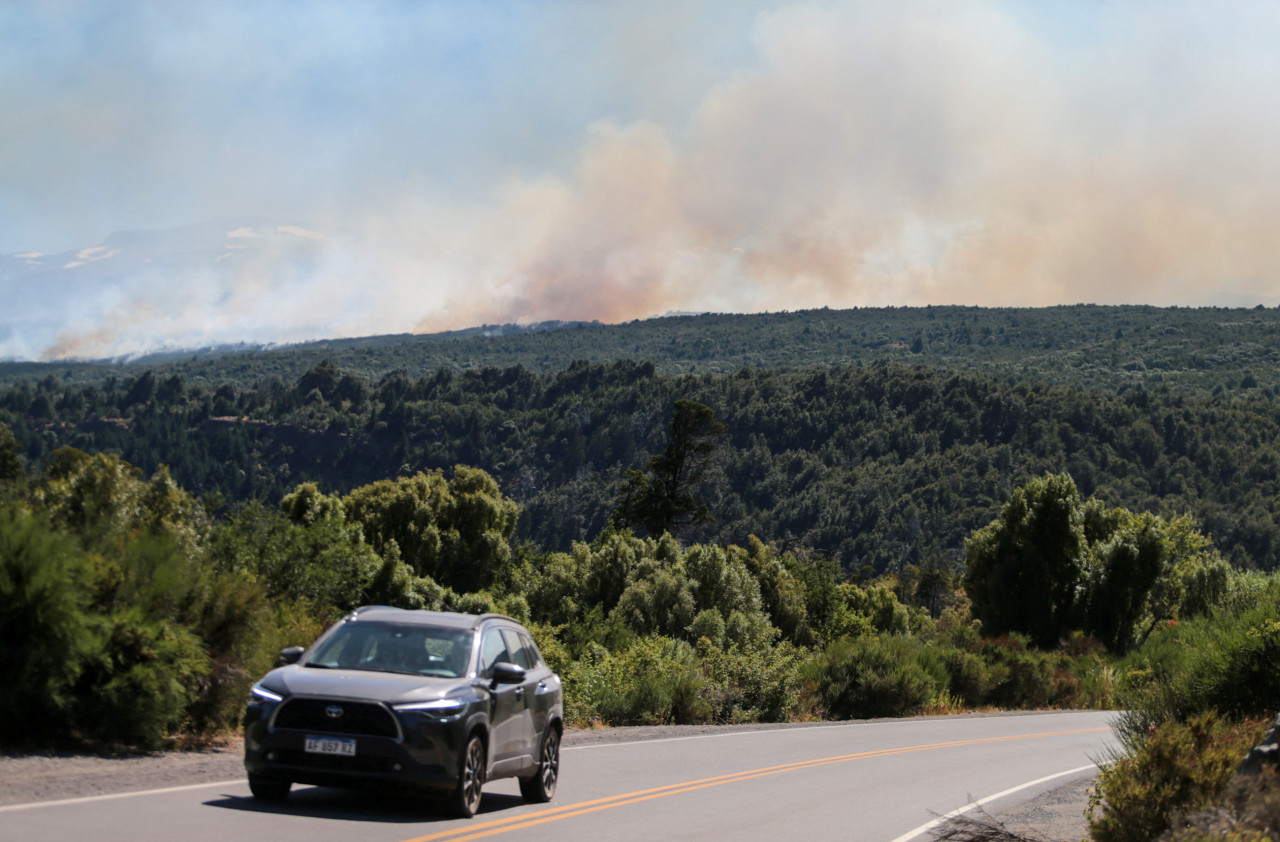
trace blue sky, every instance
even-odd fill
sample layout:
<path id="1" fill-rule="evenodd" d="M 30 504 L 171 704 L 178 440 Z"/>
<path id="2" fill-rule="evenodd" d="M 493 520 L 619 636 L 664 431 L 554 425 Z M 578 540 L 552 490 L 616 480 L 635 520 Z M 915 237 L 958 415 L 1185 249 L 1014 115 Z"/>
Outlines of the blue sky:
<path id="1" fill-rule="evenodd" d="M 139 342 L 269 341 L 558 318 L 621 320 L 692 308 L 745 311 L 858 305 L 1132 303 L 1184 305 L 1280 303 L 1280 247 L 1270 225 L 1280 208 L 1279 5 L 1257 2 L 1016 2 L 1012 0 L 857 2 L 514 0 L 507 2 L 41 2 L 0 4 L 0 254 L 70 251 L 102 243 L 113 231 L 159 229 L 218 219 L 263 219 L 324 233 L 328 258 L 243 278 L 165 278 L 166 289 L 225 283 L 203 308 L 129 307 L 157 294 L 144 280 L 122 280 L 100 307 L 82 305 L 61 332 L 86 335 L 100 322 L 128 319 Z M 231 314 L 272 308 L 281 282 L 336 300 L 356 276 L 373 290 L 366 306 L 238 322 Z"/>

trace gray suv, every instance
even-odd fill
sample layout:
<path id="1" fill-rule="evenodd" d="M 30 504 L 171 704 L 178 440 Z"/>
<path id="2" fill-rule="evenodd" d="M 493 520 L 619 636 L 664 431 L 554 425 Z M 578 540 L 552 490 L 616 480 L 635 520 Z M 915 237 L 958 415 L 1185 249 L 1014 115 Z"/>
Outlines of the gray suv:
<path id="1" fill-rule="evenodd" d="M 452 813 L 469 818 L 478 810 L 484 781 L 517 776 L 525 800 L 543 802 L 552 799 L 558 782 L 563 715 L 561 680 L 545 663 L 529 632 L 514 620 L 496 614 L 471 615 L 366 606 L 337 622 L 308 648 L 292 647 L 281 652 L 281 664 L 253 686 L 245 717 L 245 766 L 251 791 L 257 799 L 283 801 L 294 782 L 325 786 L 385 788 L 389 785 L 445 796 Z"/>

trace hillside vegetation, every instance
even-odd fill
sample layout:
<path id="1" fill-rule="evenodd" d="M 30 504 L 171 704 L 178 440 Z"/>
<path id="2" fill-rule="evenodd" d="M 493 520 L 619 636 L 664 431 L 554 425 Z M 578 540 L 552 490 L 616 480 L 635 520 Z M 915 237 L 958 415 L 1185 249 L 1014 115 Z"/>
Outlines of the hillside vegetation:
<path id="1" fill-rule="evenodd" d="M 529 623 L 548 661 L 566 680 L 566 713 L 574 724 L 703 723 L 887 716 L 991 708 L 1093 707 L 1123 709 L 1120 752 L 1101 775 L 1091 831 L 1096 840 L 1148 839 L 1189 825 L 1179 815 L 1201 809 L 1195 828 L 1223 824 L 1217 799 L 1275 809 L 1271 787 L 1231 780 L 1232 758 L 1257 737 L 1280 692 L 1274 665 L 1280 654 L 1280 434 L 1274 312 L 1080 307 L 1035 311 L 947 308 L 685 318 L 497 336 L 374 339 L 134 365 L 0 365 L 0 712 L 0 746 L 161 745 L 235 729 L 247 690 L 284 645 L 308 643 L 326 624 L 361 604 L 507 613 Z"/>
<path id="2" fill-rule="evenodd" d="M 246 389 L 271 376 L 291 383 L 325 359 L 372 383 L 397 370 L 414 379 L 445 369 L 457 371 L 518 365 L 538 374 L 562 371 L 575 362 L 648 361 L 663 374 L 732 373 L 741 368 L 801 368 L 865 365 L 880 359 L 911 360 L 946 370 L 974 370 L 1018 379 L 1109 391 L 1133 385 L 1162 383 L 1176 391 L 1209 392 L 1253 387 L 1280 392 L 1275 335 L 1280 323 L 1280 309 L 1175 308 L 1079 305 L 1047 308 L 994 308 L 958 307 L 829 309 L 752 315 L 716 314 L 666 317 L 620 324 L 551 323 L 528 327 L 494 326 L 441 334 L 334 339 L 272 349 L 213 350 L 157 354 L 128 363 L 0 363 L 0 384 L 52 377 L 62 385 L 129 379 L 148 369 L 182 376 L 188 383 L 216 389 L 221 384 Z"/>
<path id="3" fill-rule="evenodd" d="M 1280 456 L 1271 344 L 1263 342 L 1272 311 L 1216 311 L 1211 331 L 1204 312 L 1084 307 L 1042 311 L 979 311 L 986 321 L 1021 320 L 1020 347 L 1046 345 L 1051 314 L 1066 328 L 1096 315 L 1109 332 L 1123 314 L 1129 334 L 1148 334 L 1146 358 L 1167 362 L 1166 376 L 1148 369 L 1109 368 L 1078 339 L 1076 352 L 1041 350 L 1024 358 L 1022 375 L 1013 376 L 1015 351 L 986 347 L 950 369 L 932 358 L 935 336 L 918 355 L 905 348 L 867 364 L 735 369 L 727 373 L 667 373 L 652 361 L 574 362 L 544 373 L 522 365 L 441 368 L 416 376 L 398 368 L 375 377 L 324 358 L 287 381 L 273 371 L 286 366 L 271 355 L 230 357 L 217 364 L 255 370 L 217 383 L 192 374 L 193 363 L 137 370 L 101 368 L 114 376 L 84 382 L 51 373 L 0 389 L 0 420 L 14 431 L 30 464 L 37 465 L 59 446 L 116 453 L 148 473 L 164 464 L 184 487 L 224 504 L 250 499 L 277 500 L 298 483 L 312 481 L 337 494 L 379 479 L 465 464 L 486 470 L 522 508 L 515 536 L 555 551 L 598 535 L 618 501 L 627 470 L 644 464 L 662 449 L 672 406 L 683 398 L 709 406 L 728 431 L 700 491 L 716 521 L 685 531 L 682 539 L 742 543 L 752 533 L 836 559 L 849 572 L 869 576 L 935 558 L 943 565 L 958 563 L 965 534 L 989 521 L 1015 485 L 1047 472 L 1067 471 L 1085 494 L 1135 510 L 1192 515 L 1236 566 L 1274 569 L 1280 562 Z M 674 330 L 738 321 L 749 336 L 771 324 L 796 328 L 782 342 L 801 360 L 823 341 L 799 342 L 797 337 L 862 311 L 802 315 L 660 320 Z M 572 329 L 509 339 L 559 348 L 581 333 L 640 332 L 640 326 Z M 1077 325 L 1077 335 L 1094 337 L 1108 359 L 1125 359 L 1123 343 Z M 1218 336 L 1213 358 L 1177 337 Z M 1240 342 L 1222 340 L 1226 318 L 1239 319 Z M 898 311 L 906 321 L 932 322 L 926 311 Z M 939 330 L 961 318 L 937 307 Z M 480 337 L 458 346 L 484 349 L 492 341 Z M 1250 372 L 1236 367 L 1242 358 L 1259 365 Z M 281 360 L 294 360 L 302 351 L 281 351 Z M 593 340 L 573 347 L 584 352 L 600 344 Z"/>

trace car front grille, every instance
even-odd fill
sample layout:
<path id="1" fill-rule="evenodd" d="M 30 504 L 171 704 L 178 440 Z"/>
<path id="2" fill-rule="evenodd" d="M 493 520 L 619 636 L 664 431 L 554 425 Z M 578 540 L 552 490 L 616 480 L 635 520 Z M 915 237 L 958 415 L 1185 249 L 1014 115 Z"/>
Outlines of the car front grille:
<path id="1" fill-rule="evenodd" d="M 324 733 L 387 737 L 396 738 L 400 732 L 393 714 L 385 707 L 374 703 L 327 699 L 305 698 L 291 698 L 283 703 L 276 714 L 273 725 L 277 728 L 304 730 L 313 733 Z"/>

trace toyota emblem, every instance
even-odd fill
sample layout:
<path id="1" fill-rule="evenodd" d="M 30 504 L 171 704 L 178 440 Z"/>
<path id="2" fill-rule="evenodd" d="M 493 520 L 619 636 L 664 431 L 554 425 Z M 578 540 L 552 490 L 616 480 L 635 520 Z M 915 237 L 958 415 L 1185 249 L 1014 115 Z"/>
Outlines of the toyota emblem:
<path id="1" fill-rule="evenodd" d="M 325 712 L 327 717 L 336 719 L 342 717 L 344 713 L 344 709 L 339 705 L 334 704 L 326 707 Z"/>

